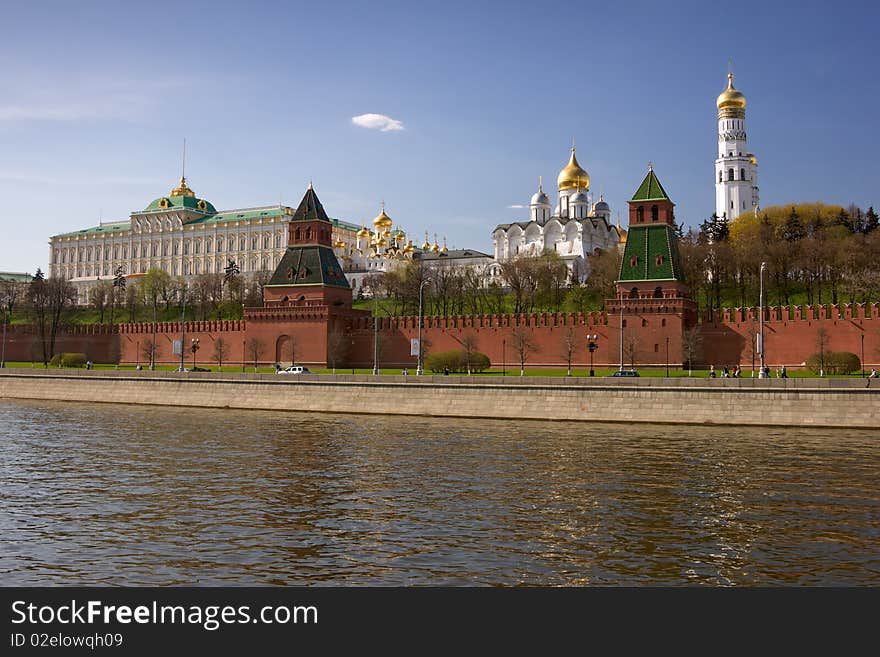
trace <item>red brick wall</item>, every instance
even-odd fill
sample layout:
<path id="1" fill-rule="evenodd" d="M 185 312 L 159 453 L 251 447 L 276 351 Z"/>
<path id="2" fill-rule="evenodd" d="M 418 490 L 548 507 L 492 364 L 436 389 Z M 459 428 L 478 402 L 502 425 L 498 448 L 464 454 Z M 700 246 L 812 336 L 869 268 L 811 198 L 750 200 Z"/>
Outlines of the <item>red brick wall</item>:
<path id="1" fill-rule="evenodd" d="M 323 366 L 328 360 L 328 334 L 345 335 L 345 366 L 371 367 L 373 360 L 373 324 L 368 312 L 324 306 L 248 309 L 248 320 L 187 322 L 186 348 L 194 336 L 201 341 L 196 363 L 216 369 L 213 353 L 216 340 L 222 337 L 229 346 L 228 365 L 240 368 L 248 339 L 257 338 L 263 344 L 260 363 L 290 362 L 290 342 L 296 343 L 296 363 Z M 494 365 L 515 366 L 518 360 L 511 334 L 519 323 L 530 328 L 538 347 L 527 359 L 528 366 L 565 366 L 562 338 L 570 327 L 577 335 L 574 363 L 580 369 L 589 364 L 586 335 L 597 334 L 599 347 L 593 356 L 596 367 L 617 366 L 620 360 L 620 319 L 618 313 L 596 313 L 581 314 L 561 313 L 441 317 L 426 317 L 423 332 L 427 352 L 458 349 L 464 334 L 474 333 L 479 351 L 487 354 Z M 783 364 L 796 368 L 816 351 L 817 330 L 823 326 L 829 334 L 828 350 L 852 352 L 862 357 L 862 335 L 866 365 L 880 364 L 880 308 L 876 303 L 868 305 L 765 309 L 766 362 L 772 367 Z M 663 312 L 650 306 L 664 300 L 649 300 L 645 306 L 626 308 L 624 341 L 635 335 L 637 342 L 636 367 L 665 365 L 667 337 L 670 365 L 682 363 L 681 336 L 686 323 L 683 312 Z M 700 323 L 704 351 L 696 366 L 751 365 L 751 342 L 758 325 L 756 309 L 724 309 Z M 151 323 L 119 325 L 115 334 L 112 327 L 80 326 L 58 336 L 56 351 L 84 352 L 95 362 L 113 362 L 118 352 L 123 363 L 144 362 L 143 345 L 153 339 Z M 417 337 L 417 317 L 379 318 L 380 366 L 415 368 L 417 358 L 410 356 L 410 339 Z M 11 325 L 7 341 L 7 360 L 30 361 L 35 336 L 29 326 Z M 172 353 L 172 342 L 180 337 L 180 323 L 160 323 L 157 327 L 158 362 L 165 365 L 180 362 Z M 193 360 L 188 350 L 184 359 L 188 367 Z"/>

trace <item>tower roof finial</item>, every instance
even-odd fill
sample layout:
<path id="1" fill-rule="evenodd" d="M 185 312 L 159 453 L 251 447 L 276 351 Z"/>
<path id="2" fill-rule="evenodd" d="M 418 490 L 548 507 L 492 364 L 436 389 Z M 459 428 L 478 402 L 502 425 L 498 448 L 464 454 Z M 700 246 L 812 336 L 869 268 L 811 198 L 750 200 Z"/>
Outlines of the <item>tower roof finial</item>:
<path id="1" fill-rule="evenodd" d="M 542 177 L 543 176 L 539 175 L 539 192 L 543 192 L 542 185 Z"/>
<path id="2" fill-rule="evenodd" d="M 653 170 L 653 165 L 652 161 L 649 161 L 648 164 L 648 168 L 649 172 L 652 172 Z"/>

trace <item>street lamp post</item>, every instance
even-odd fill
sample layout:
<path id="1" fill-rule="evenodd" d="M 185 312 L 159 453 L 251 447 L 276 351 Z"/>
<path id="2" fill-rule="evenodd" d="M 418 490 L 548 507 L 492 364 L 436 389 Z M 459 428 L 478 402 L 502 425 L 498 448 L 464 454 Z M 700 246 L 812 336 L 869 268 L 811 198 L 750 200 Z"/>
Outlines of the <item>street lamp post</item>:
<path id="1" fill-rule="evenodd" d="M 621 290 L 620 309 L 620 371 L 623 371 L 624 367 L 624 326 L 623 297 L 623 293 Z"/>
<path id="2" fill-rule="evenodd" d="M 0 368 L 5 368 L 6 341 L 7 327 L 9 316 L 9 306 L 4 301 L 3 308 L 3 325 L 2 348 L 2 354 L 0 354 Z"/>
<path id="3" fill-rule="evenodd" d="M 429 277 L 420 283 L 419 290 L 419 302 L 418 325 L 418 352 L 417 375 L 419 376 L 423 375 L 423 367 L 422 356 L 423 352 L 422 345 L 423 304 L 423 287 L 432 280 Z"/>
<path id="4" fill-rule="evenodd" d="M 191 348 L 193 363 L 193 369 L 195 369 L 196 363 L 196 353 L 200 347 L 199 346 L 199 338 L 192 338 L 191 344 Z"/>
<path id="5" fill-rule="evenodd" d="M 596 374 L 594 372 L 593 361 L 593 355 L 594 351 L 599 347 L 597 342 L 598 338 L 598 334 L 591 335 L 587 334 L 588 344 L 588 348 L 590 355 L 590 365 L 589 376 L 592 377 Z"/>
<path id="6" fill-rule="evenodd" d="M 861 357 L 862 373 L 862 377 L 865 378 L 865 373 L 864 350 L 864 332 L 860 335 L 861 341 Z"/>
<path id="7" fill-rule="evenodd" d="M 669 378 L 669 336 L 666 336 L 665 340 L 666 344 L 666 378 Z"/>
<path id="8" fill-rule="evenodd" d="M 379 374 L 378 361 L 378 326 L 377 303 L 377 298 L 375 290 L 373 293 L 374 306 L 373 313 L 374 334 L 373 349 L 374 362 L 372 375 L 376 376 Z"/>
<path id="9" fill-rule="evenodd" d="M 181 327 L 180 356 L 180 364 L 179 371 L 184 371 L 184 354 L 185 332 L 185 312 L 187 292 L 186 287 L 183 287 L 181 291 L 182 297 Z M 244 365 L 243 370 L 244 372 Z"/>
<path id="10" fill-rule="evenodd" d="M 759 304 L 759 343 L 760 369 L 759 378 L 765 378 L 765 360 L 764 337 L 764 314 L 763 310 L 764 300 L 764 290 L 763 286 L 764 274 L 766 263 L 762 261 L 760 269 L 760 281 Z"/>

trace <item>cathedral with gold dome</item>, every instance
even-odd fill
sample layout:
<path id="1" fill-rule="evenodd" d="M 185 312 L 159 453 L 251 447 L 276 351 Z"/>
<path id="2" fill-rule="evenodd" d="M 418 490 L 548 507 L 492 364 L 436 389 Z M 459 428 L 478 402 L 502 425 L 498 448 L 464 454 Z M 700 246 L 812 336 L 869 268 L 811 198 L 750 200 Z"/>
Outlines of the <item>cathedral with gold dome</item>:
<path id="1" fill-rule="evenodd" d="M 729 221 L 748 211 L 756 211 L 759 207 L 759 190 L 757 180 L 757 157 L 748 149 L 745 119 L 746 99 L 742 92 L 735 88 L 733 82 L 733 73 L 729 71 L 727 88 L 717 97 L 716 105 L 718 112 L 718 156 L 715 162 L 716 216 L 726 217 Z"/>
<path id="2" fill-rule="evenodd" d="M 538 191 L 532 196 L 529 206 L 529 220 L 497 225 L 493 232 L 494 256 L 498 262 L 522 255 L 539 255 L 548 251 L 557 253 L 567 264 L 573 281 L 583 282 L 589 274 L 588 257 L 597 251 L 617 247 L 625 237 L 625 230 L 611 224 L 611 208 L 601 194 L 595 203 L 590 194 L 590 176 L 577 160 L 575 146 L 571 147 L 570 160 L 557 176 L 557 198 L 555 207 L 540 181 Z"/>

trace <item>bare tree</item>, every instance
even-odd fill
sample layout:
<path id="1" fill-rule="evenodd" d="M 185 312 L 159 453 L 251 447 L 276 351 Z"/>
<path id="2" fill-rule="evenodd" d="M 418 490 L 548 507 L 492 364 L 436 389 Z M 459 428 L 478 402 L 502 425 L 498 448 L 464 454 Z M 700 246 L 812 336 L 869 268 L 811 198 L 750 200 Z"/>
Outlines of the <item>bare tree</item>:
<path id="1" fill-rule="evenodd" d="M 638 344 L 635 336 L 631 335 L 625 339 L 625 355 L 631 364 L 631 369 L 635 370 L 635 366 Z"/>
<path id="2" fill-rule="evenodd" d="M 567 376 L 572 376 L 572 363 L 578 340 L 574 327 L 569 327 L 562 333 L 561 344 L 561 350 L 560 354 L 567 363 Z"/>
<path id="3" fill-rule="evenodd" d="M 533 330 L 527 326 L 523 325 L 518 325 L 511 333 L 511 343 L 519 359 L 521 367 L 520 376 L 524 376 L 524 366 L 530 355 L 538 351 L 538 344 L 534 337 Z"/>
<path id="4" fill-rule="evenodd" d="M 468 331 L 460 339 L 450 334 L 462 347 L 462 353 L 464 354 L 466 365 L 466 371 L 469 376 L 472 372 L 471 365 L 473 361 L 473 355 L 477 352 L 478 342 L 477 336 L 473 332 Z"/>
<path id="5" fill-rule="evenodd" d="M 35 324 L 42 348 L 44 367 L 48 367 L 48 363 L 54 354 L 57 334 L 68 312 L 72 308 L 76 295 L 75 289 L 66 279 L 59 277 L 44 278 L 42 272 L 38 269 L 33 280 L 29 283 L 27 295 L 28 303 Z"/>
<path id="6" fill-rule="evenodd" d="M 151 340 L 146 340 L 141 343 L 141 356 L 154 367 L 161 353 L 161 343 L 155 343 Z"/>
<path id="7" fill-rule="evenodd" d="M 681 348 L 683 357 L 688 366 L 688 375 L 692 377 L 693 361 L 699 359 L 702 349 L 702 336 L 699 327 L 695 326 L 683 331 L 682 336 Z"/>
<path id="8" fill-rule="evenodd" d="M 327 357 L 328 363 L 331 367 L 334 375 L 338 365 L 346 358 L 350 344 L 349 338 L 345 333 L 339 332 L 333 332 L 328 335 L 327 352 Z"/>
<path id="9" fill-rule="evenodd" d="M 99 317 L 99 323 L 103 324 L 105 312 L 112 303 L 112 295 L 113 289 L 111 281 L 107 280 L 99 280 L 96 285 L 89 290 L 89 300 L 92 306 L 97 310 Z"/>
<path id="10" fill-rule="evenodd" d="M 252 337 L 247 340 L 246 347 L 246 352 L 253 362 L 254 372 L 256 372 L 260 356 L 265 352 L 265 345 L 261 340 L 255 337 Z"/>
<path id="11" fill-rule="evenodd" d="M 830 340 L 829 332 L 824 327 L 820 327 L 817 331 L 816 336 L 816 346 L 820 364 L 820 376 L 824 376 L 825 360 L 826 353 Z"/>
<path id="12" fill-rule="evenodd" d="M 230 352 L 230 345 L 220 336 L 215 340 L 212 358 L 218 363 L 219 371 L 222 371 L 222 365 L 224 360 L 227 360 Z"/>

